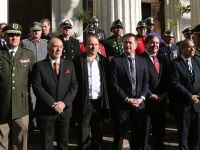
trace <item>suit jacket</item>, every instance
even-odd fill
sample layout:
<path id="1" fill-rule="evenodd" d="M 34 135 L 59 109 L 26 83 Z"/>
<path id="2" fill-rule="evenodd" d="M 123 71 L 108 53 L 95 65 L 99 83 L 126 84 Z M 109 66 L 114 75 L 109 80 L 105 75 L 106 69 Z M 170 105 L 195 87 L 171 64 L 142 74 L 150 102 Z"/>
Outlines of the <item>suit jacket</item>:
<path id="1" fill-rule="evenodd" d="M 41 61 L 34 64 L 33 69 L 32 75 L 33 81 L 33 89 L 34 93 L 36 96 L 36 115 L 40 117 L 57 116 L 58 114 L 52 107 L 53 103 L 59 100 L 64 102 L 66 107 L 65 107 L 64 111 L 61 115 L 66 118 L 70 116 L 72 108 L 72 102 L 76 94 L 78 86 L 77 84 L 76 77 L 74 69 L 72 62 L 63 60 L 62 58 L 60 61 L 60 67 L 59 80 L 57 80 L 54 70 L 50 62 L 49 58 L 45 58 L 47 59 Z"/>
<path id="2" fill-rule="evenodd" d="M 165 58 L 161 56 L 157 56 L 157 57 L 159 64 L 160 70 L 159 75 L 157 72 L 152 60 L 150 58 L 146 51 L 141 55 L 146 59 L 148 71 L 149 77 L 149 87 L 147 95 L 147 97 L 151 96 L 152 94 L 156 94 L 160 95 L 164 93 L 164 92 L 168 92 L 169 75 L 167 69 L 167 62 Z"/>
<path id="3" fill-rule="evenodd" d="M 200 76 L 199 78 L 200 70 L 200 64 L 199 60 L 195 59 L 192 59 L 192 63 L 194 75 L 194 80 L 189 74 L 189 72 L 182 57 L 179 57 L 173 61 L 172 64 L 172 70 L 171 74 L 173 97 L 173 104 L 177 107 L 184 107 L 186 106 L 193 105 L 194 108 L 196 112 L 200 112 L 200 103 L 196 104 L 192 104 L 191 98 L 193 94 L 198 95 L 200 96 Z"/>
<path id="4" fill-rule="evenodd" d="M 14 61 L 12 63 L 8 50 L 0 50 L 0 121 L 5 121 L 22 117 L 28 114 L 29 112 L 28 108 L 29 92 L 30 80 L 29 76 L 31 72 L 33 63 L 34 63 L 34 56 L 31 50 L 26 49 L 19 47 L 18 46 L 17 52 L 16 52 Z"/>
<path id="5" fill-rule="evenodd" d="M 74 59 L 73 62 L 74 64 L 77 77 L 78 85 L 78 93 L 77 93 L 74 105 L 74 117 L 82 117 L 83 113 L 82 111 L 84 111 L 83 109 L 90 105 L 89 98 L 88 76 L 87 59 L 87 58 L 86 54 L 83 54 L 83 55 Z M 102 87 L 101 85 L 102 91 L 101 108 L 105 110 L 105 111 L 108 110 L 109 110 L 109 86 L 108 82 L 109 74 L 109 68 L 110 62 L 103 56 L 99 54 L 98 53 L 99 59 L 99 65 L 101 77 L 101 81 Z M 102 113 L 104 113 L 103 110 Z M 107 113 L 109 111 L 105 112 Z M 108 114 L 104 114 L 107 115 L 109 115 Z"/>
<path id="6" fill-rule="evenodd" d="M 130 76 L 129 71 L 129 66 L 127 60 L 127 56 L 124 54 L 121 55 L 121 56 L 112 60 L 111 69 L 111 78 L 112 94 L 113 96 L 111 104 L 113 107 L 114 108 L 128 109 L 129 107 L 129 105 L 125 103 L 125 99 L 128 97 L 132 97 L 131 96 L 132 89 Z M 135 56 L 136 74 L 136 98 L 140 98 L 142 96 L 146 97 L 146 96 L 148 89 L 148 78 L 147 67 L 145 59 L 140 56 Z"/>
<path id="7" fill-rule="evenodd" d="M 81 55 L 80 49 L 79 42 L 77 39 L 70 37 L 69 40 L 65 41 L 63 35 L 58 36 L 58 38 L 63 42 L 63 46 L 64 46 L 63 52 L 61 57 L 64 59 L 71 60 L 75 58 L 76 57 Z"/>

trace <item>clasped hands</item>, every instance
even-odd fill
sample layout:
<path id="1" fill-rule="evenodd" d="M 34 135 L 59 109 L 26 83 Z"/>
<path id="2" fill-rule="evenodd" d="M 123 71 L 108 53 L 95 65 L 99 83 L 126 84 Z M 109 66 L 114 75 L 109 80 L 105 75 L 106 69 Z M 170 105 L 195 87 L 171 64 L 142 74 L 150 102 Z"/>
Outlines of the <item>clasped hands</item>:
<path id="1" fill-rule="evenodd" d="M 53 109 L 60 114 L 64 112 L 63 111 L 65 107 L 65 106 L 64 102 L 60 101 L 56 101 L 58 102 L 55 102 L 52 106 Z"/>
<path id="2" fill-rule="evenodd" d="M 139 106 L 144 100 L 141 98 L 128 98 L 127 103 L 132 106 L 136 107 L 140 107 Z"/>

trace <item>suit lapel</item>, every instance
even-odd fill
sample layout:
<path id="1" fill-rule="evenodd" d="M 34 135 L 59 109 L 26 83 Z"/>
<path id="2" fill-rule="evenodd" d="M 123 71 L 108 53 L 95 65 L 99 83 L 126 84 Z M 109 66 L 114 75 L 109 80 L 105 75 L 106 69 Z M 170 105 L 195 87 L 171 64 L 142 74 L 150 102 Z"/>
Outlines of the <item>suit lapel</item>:
<path id="1" fill-rule="evenodd" d="M 64 72 L 63 67 L 64 69 L 64 63 L 62 59 L 60 59 L 60 64 L 59 68 L 60 66 L 59 73 L 59 80 L 55 79 L 58 81 L 59 86 L 60 86 L 63 80 L 63 76 Z"/>
<path id="2" fill-rule="evenodd" d="M 9 52 L 7 51 L 2 51 L 2 57 L 6 59 L 4 60 L 7 60 L 11 65 L 12 61 L 11 63 L 11 58 Z"/>
<path id="3" fill-rule="evenodd" d="M 197 76 L 198 77 L 200 72 L 199 71 L 199 67 L 197 63 L 197 62 L 192 59 L 191 60 L 193 69 L 194 79 L 195 80 L 194 83 L 198 82 L 197 80 Z"/>
<path id="4" fill-rule="evenodd" d="M 127 74 L 130 81 L 131 81 L 130 73 L 129 68 L 129 67 L 125 54 L 122 58 L 122 63 Z"/>

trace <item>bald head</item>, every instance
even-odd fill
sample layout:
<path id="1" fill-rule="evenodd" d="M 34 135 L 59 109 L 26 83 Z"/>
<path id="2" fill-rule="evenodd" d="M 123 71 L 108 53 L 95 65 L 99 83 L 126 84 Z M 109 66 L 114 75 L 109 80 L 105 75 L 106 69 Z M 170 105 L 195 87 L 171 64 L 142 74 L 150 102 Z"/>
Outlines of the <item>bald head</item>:
<path id="1" fill-rule="evenodd" d="M 57 38 L 54 38 L 50 40 L 48 44 L 48 52 L 51 58 L 55 60 L 59 59 L 61 57 L 63 49 L 63 44 L 61 40 Z"/>
<path id="2" fill-rule="evenodd" d="M 189 58 L 195 55 L 195 48 L 196 50 L 194 42 L 191 40 L 187 39 L 183 41 L 180 43 L 179 49 L 182 56 L 186 58 Z"/>

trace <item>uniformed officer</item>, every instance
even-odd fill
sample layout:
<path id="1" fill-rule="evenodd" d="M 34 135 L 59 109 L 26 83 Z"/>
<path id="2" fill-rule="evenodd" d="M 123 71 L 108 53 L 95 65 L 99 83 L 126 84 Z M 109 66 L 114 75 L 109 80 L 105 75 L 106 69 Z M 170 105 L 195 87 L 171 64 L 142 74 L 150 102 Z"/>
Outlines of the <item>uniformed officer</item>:
<path id="1" fill-rule="evenodd" d="M 12 130 L 12 134 L 11 134 L 13 150 L 27 150 L 27 139 L 29 116 L 28 104 L 29 98 L 29 90 L 30 80 L 29 76 L 31 72 L 32 66 L 34 62 L 34 56 L 32 51 L 19 46 L 22 32 L 22 28 L 19 24 L 15 23 L 11 23 L 5 27 L 5 39 L 7 43 L 8 50 L 0 50 L 0 94 L 0 100 L 1 98 L 0 107 L 0 150 L 8 150 L 8 136 L 10 131 Z"/>
<path id="2" fill-rule="evenodd" d="M 30 31 L 30 37 L 27 39 L 25 39 L 21 41 L 21 45 L 23 48 L 27 48 L 32 50 L 36 59 L 36 61 L 39 61 L 45 59 L 47 55 L 47 41 L 46 39 L 42 39 L 41 37 L 42 33 L 42 24 L 39 22 L 33 22 L 29 25 Z"/>
<path id="3" fill-rule="evenodd" d="M 185 29 L 182 31 L 183 37 L 184 35 L 184 40 L 187 39 L 192 40 L 192 34 L 191 27 L 189 27 Z M 176 44 L 178 47 L 183 40 L 178 42 Z"/>
<path id="4" fill-rule="evenodd" d="M 159 37 L 160 44 L 161 43 L 163 43 L 163 39 L 161 37 L 160 33 L 154 31 L 155 21 L 154 23 L 154 18 L 153 17 L 149 17 L 145 19 L 145 20 L 147 27 L 147 35 L 157 35 L 155 36 Z"/>
<path id="5" fill-rule="evenodd" d="M 106 39 L 106 35 L 104 30 L 100 28 L 99 23 L 99 19 L 95 16 L 93 16 L 90 21 L 89 27 L 88 28 L 84 33 L 85 36 L 84 37 L 85 40 L 87 34 L 91 28 L 95 31 L 95 33 L 98 37 L 101 42 L 102 40 Z"/>
<path id="6" fill-rule="evenodd" d="M 116 57 L 122 54 L 123 52 L 123 39 L 122 34 L 123 30 L 123 26 L 122 22 L 118 19 L 114 21 L 111 26 L 111 31 L 113 34 L 105 40 L 102 41 L 103 45 L 105 46 L 107 58 L 111 61 L 112 58 L 115 57 Z"/>
<path id="7" fill-rule="evenodd" d="M 64 19 L 59 22 L 59 26 L 61 34 L 61 35 L 57 37 L 63 42 L 64 50 L 63 48 L 63 52 L 61 58 L 71 60 L 75 58 L 76 57 L 81 55 L 79 43 L 79 40 L 76 39 L 72 37 L 72 33 L 73 23 L 70 19 Z"/>
<path id="8" fill-rule="evenodd" d="M 136 55 L 143 53 L 145 50 L 145 46 L 144 41 L 147 35 L 147 25 L 145 21 L 144 20 L 140 20 L 142 21 L 139 21 L 137 25 L 136 30 L 138 33 L 136 36 L 138 41 L 136 51 L 135 49 Z"/>
<path id="9" fill-rule="evenodd" d="M 160 44 L 159 56 L 160 55 L 164 55 L 166 57 L 168 64 L 179 55 L 179 49 L 177 45 L 175 44 L 174 43 L 174 35 L 172 31 L 169 30 L 165 32 L 164 33 L 163 35 L 164 43 Z"/>
<path id="10" fill-rule="evenodd" d="M 30 33 L 30 37 L 21 41 L 21 45 L 24 49 L 25 48 L 32 50 L 34 55 L 35 59 L 36 62 L 40 61 L 46 58 L 47 54 L 47 42 L 49 42 L 45 39 L 43 39 L 41 38 L 42 32 L 42 24 L 39 22 L 33 22 L 29 25 Z M 33 131 L 37 126 L 36 121 L 34 121 L 34 113 L 36 102 L 36 98 L 31 87 L 31 98 L 30 107 L 29 112 L 30 110 L 29 125 L 29 131 Z"/>
<path id="11" fill-rule="evenodd" d="M 194 26 L 196 27 L 192 29 L 192 38 L 194 43 L 196 47 L 195 57 L 196 56 L 199 60 L 200 58 L 200 24 L 196 26 Z"/>

